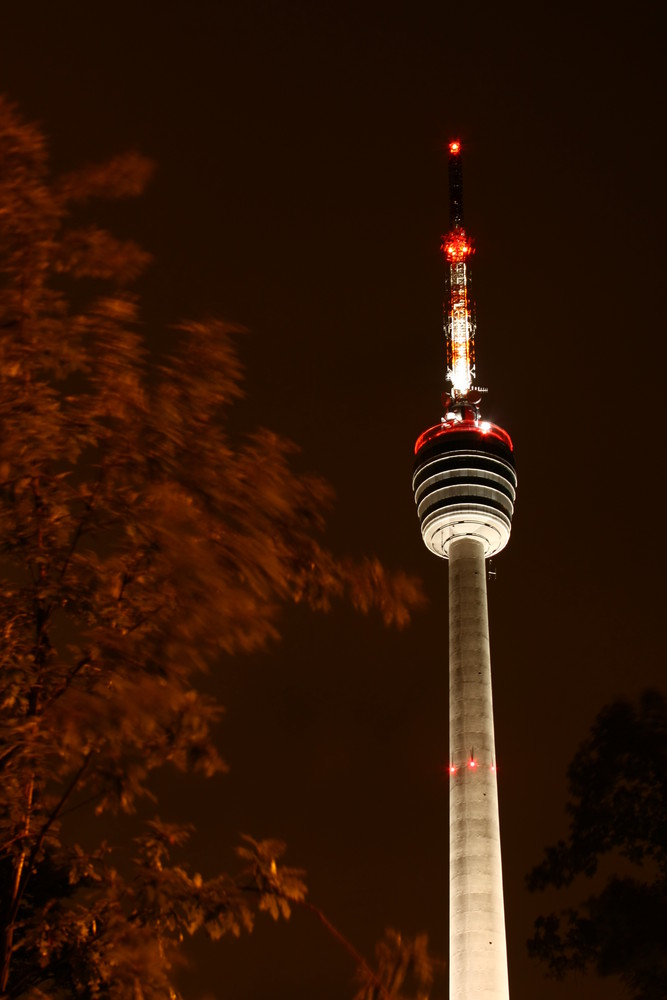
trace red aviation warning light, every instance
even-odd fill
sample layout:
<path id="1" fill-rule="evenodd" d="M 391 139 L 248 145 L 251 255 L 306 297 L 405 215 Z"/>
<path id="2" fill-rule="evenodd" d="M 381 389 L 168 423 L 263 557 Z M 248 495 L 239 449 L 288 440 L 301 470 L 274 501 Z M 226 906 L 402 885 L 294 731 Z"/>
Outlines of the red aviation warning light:
<path id="1" fill-rule="evenodd" d="M 457 262 L 465 260 L 468 256 L 474 252 L 471 240 L 467 237 L 464 230 L 460 230 L 459 232 L 446 234 L 440 247 L 446 255 L 449 262 Z"/>
<path id="2" fill-rule="evenodd" d="M 449 150 L 450 154 L 457 155 L 460 151 L 461 145 L 459 140 L 454 140 L 449 143 Z"/>

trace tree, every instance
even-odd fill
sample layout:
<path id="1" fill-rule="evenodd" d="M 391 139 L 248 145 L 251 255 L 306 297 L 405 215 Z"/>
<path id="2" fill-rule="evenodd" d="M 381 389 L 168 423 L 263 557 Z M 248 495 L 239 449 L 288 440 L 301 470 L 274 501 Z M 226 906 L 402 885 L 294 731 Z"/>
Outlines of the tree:
<path id="1" fill-rule="evenodd" d="M 139 195 L 150 177 L 151 164 L 136 153 L 52 179 L 43 135 L 4 100 L 0 104 L 0 551 L 0 881 L 0 998 L 174 998 L 171 970 L 184 936 L 202 928 L 213 937 L 250 929 L 256 909 L 288 917 L 290 903 L 305 896 L 302 874 L 281 864 L 283 844 L 247 840 L 239 847 L 240 872 L 204 881 L 181 860 L 188 831 L 153 819 L 120 854 L 101 841 L 92 850 L 77 843 L 63 827 L 63 816 L 74 807 L 129 814 L 148 796 L 151 773 L 167 764 L 212 775 L 224 767 L 211 734 L 221 708 L 196 690 L 196 677 L 231 656 L 264 647 L 278 636 L 280 608 L 290 601 L 325 610 L 342 595 L 364 612 L 378 608 L 385 622 L 402 626 L 421 599 L 416 583 L 402 574 L 388 575 L 377 561 L 336 558 L 320 540 L 331 493 L 321 479 L 292 473 L 293 445 L 262 429 L 234 442 L 225 428 L 229 409 L 241 394 L 242 369 L 233 343 L 238 329 L 219 320 L 183 323 L 177 350 L 151 366 L 137 331 L 138 301 L 128 288 L 149 260 L 132 241 L 120 240 L 89 222 L 91 201 Z"/>
<path id="2" fill-rule="evenodd" d="M 550 972 L 560 978 L 571 970 L 592 968 L 602 976 L 618 976 L 635 1000 L 663 1000 L 667 993 L 667 954 L 664 931 L 667 926 L 667 698 L 655 691 L 646 691 L 636 705 L 622 700 L 603 708 L 568 769 L 570 829 L 566 839 L 547 849 L 544 859 L 527 877 L 531 890 L 569 887 L 578 876 L 602 876 L 604 888 L 563 912 L 539 917 L 529 946 L 529 953 L 547 963 Z M 608 874 L 609 862 L 624 872 Z"/>

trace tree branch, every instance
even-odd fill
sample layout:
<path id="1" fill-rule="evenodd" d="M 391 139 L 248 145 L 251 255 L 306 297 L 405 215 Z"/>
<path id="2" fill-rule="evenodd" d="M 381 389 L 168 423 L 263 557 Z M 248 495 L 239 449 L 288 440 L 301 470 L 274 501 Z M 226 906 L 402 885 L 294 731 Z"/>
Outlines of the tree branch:
<path id="1" fill-rule="evenodd" d="M 9 911 L 4 937 L 2 972 L 0 978 L 0 992 L 3 999 L 6 992 L 12 958 L 14 932 L 21 903 L 25 893 L 29 880 L 35 869 L 35 862 L 40 849 L 49 830 L 58 817 L 64 805 L 83 775 L 92 757 L 92 750 L 85 755 L 82 763 L 73 776 L 60 799 L 47 818 L 40 831 L 31 850 L 26 863 L 22 861 L 17 873 L 17 883 L 12 904 Z"/>
<path id="2" fill-rule="evenodd" d="M 395 1000 L 369 964 L 346 937 L 335 927 L 320 908 L 308 901 L 302 900 L 300 904 L 316 915 L 329 932 L 343 947 L 354 960 L 357 965 L 368 977 L 377 989 L 382 1000 Z"/>

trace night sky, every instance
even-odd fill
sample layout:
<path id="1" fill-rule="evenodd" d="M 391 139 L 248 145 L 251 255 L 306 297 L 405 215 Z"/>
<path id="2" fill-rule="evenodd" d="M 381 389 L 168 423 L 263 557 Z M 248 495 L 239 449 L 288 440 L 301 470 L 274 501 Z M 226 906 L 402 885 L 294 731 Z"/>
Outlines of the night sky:
<path id="1" fill-rule="evenodd" d="M 25 2 L 0 12 L 0 88 L 47 131 L 58 170 L 136 147 L 158 161 L 158 172 L 145 198 L 98 213 L 118 234 L 136 237 L 157 259 L 140 285 L 146 340 L 157 353 L 169 323 L 213 314 L 243 324 L 248 397 L 237 410 L 238 429 L 266 425 L 300 443 L 298 466 L 326 476 L 338 495 L 328 538 L 337 552 L 368 553 L 422 578 L 431 605 L 398 635 L 342 607 L 325 617 L 289 611 L 282 642 L 264 655 L 226 663 L 207 682 L 227 707 L 219 744 L 232 772 L 210 783 L 164 777 L 161 818 L 193 821 L 195 863 L 206 874 L 231 865 L 239 831 L 288 841 L 287 862 L 307 869 L 311 899 L 369 957 L 385 926 L 428 932 L 435 954 L 447 954 L 447 568 L 422 545 L 410 487 L 414 439 L 439 419 L 445 353 L 440 330 L 444 266 L 437 247 L 448 224 L 446 142 L 463 139 L 466 227 L 475 239 L 478 383 L 489 387 L 482 414 L 510 431 L 515 443 L 520 488 L 512 535 L 489 591 L 511 992 L 513 1000 L 617 1000 L 621 992 L 594 979 L 549 984 L 524 952 L 534 916 L 553 901 L 526 893 L 523 876 L 565 829 L 565 768 L 599 708 L 613 697 L 664 684 L 665 505 L 663 487 L 665 366 L 663 37 L 656 4 L 412 3 L 281 2 Z M 251 939 L 195 945 L 196 965 L 181 978 L 186 1000 L 343 1000 L 351 995 L 352 962 L 310 913 L 301 911 L 286 925 L 261 919 Z"/>

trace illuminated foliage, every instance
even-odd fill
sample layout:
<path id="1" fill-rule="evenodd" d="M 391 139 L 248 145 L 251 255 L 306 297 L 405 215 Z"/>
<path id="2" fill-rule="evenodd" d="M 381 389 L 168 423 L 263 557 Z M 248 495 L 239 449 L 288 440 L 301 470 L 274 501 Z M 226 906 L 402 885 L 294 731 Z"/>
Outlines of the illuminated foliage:
<path id="1" fill-rule="evenodd" d="M 365 965 L 358 968 L 357 979 L 360 985 L 354 1000 L 407 1000 L 412 997 L 416 1000 L 427 1000 L 434 977 L 434 964 L 428 953 L 428 941 L 426 935 L 418 935 L 413 939 L 406 939 L 399 933 L 391 929 L 386 929 L 384 938 L 376 945 L 376 959 L 377 967 L 374 971 Z"/>
<path id="2" fill-rule="evenodd" d="M 74 808 L 129 814 L 149 795 L 150 773 L 166 764 L 211 775 L 225 767 L 210 735 L 221 708 L 194 686 L 198 672 L 221 667 L 224 657 L 261 648 L 278 635 L 281 606 L 290 601 L 322 609 L 344 596 L 363 612 L 378 609 L 385 623 L 404 624 L 421 597 L 413 580 L 385 572 L 378 562 L 339 560 L 320 541 L 330 490 L 316 477 L 295 475 L 289 464 L 294 447 L 266 430 L 233 441 L 225 428 L 229 409 L 242 393 L 234 326 L 218 321 L 181 324 L 177 350 L 150 365 L 137 330 L 139 304 L 126 285 L 144 269 L 149 257 L 131 241 L 117 239 L 89 222 L 89 201 L 140 195 L 152 165 L 135 153 L 52 180 L 44 138 L 5 102 L 0 104 L 0 834 L 0 997 L 174 997 L 170 971 L 184 936 L 201 929 L 213 936 L 250 930 L 256 908 L 284 918 L 305 892 L 300 873 L 280 866 L 281 844 L 247 840 L 239 851 L 241 872 L 205 881 L 172 855 L 184 856 L 186 832 L 156 820 L 136 836 L 132 860 L 121 863 L 104 843 L 90 850 L 73 841 L 62 817 Z"/>
<path id="3" fill-rule="evenodd" d="M 661 693 L 646 691 L 637 705 L 620 700 L 602 710 L 568 770 L 570 827 L 568 837 L 546 850 L 544 861 L 529 874 L 528 883 L 531 890 L 571 887 L 579 877 L 597 878 L 602 890 L 582 900 L 576 907 L 538 918 L 529 949 L 532 955 L 546 962 L 551 973 L 560 978 L 570 971 L 593 968 L 602 976 L 618 976 L 634 1000 L 663 1000 L 667 993 L 667 953 L 664 946 L 667 923 L 667 701 Z"/>

